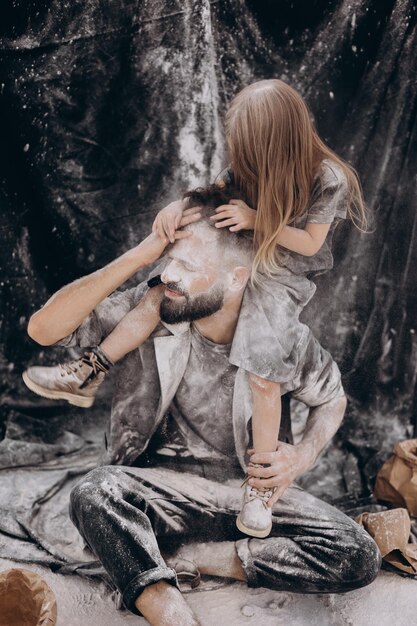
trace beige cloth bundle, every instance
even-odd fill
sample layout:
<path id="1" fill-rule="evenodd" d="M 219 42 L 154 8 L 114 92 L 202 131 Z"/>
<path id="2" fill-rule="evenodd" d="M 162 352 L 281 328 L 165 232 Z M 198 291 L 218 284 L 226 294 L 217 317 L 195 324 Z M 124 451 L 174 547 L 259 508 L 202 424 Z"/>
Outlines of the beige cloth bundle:
<path id="1" fill-rule="evenodd" d="M 395 445 L 393 456 L 389 458 L 379 471 L 377 477 L 374 492 L 375 497 L 378 499 L 391 502 L 397 506 L 406 508 L 411 516 L 417 516 L 417 439 L 412 439 L 399 442 Z"/>
<path id="2" fill-rule="evenodd" d="M 17 569 L 11 569 L 0 572 L 0 626 L 55 626 L 57 617 L 57 608 L 55 596 L 45 581 L 37 574 L 29 570 Z"/>
<path id="3" fill-rule="evenodd" d="M 401 508 L 375 513 L 362 513 L 356 520 L 371 536 L 377 544 L 383 558 L 393 566 L 409 574 L 417 574 L 417 544 L 408 543 L 411 527 L 410 518 L 406 509 Z"/>

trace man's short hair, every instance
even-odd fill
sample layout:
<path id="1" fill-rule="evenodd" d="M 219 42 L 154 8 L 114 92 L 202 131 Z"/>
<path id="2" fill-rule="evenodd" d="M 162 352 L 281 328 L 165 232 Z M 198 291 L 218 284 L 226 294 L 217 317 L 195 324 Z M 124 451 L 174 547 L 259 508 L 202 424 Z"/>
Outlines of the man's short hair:
<path id="1" fill-rule="evenodd" d="M 219 244 L 224 251 L 238 252 L 238 256 L 244 260 L 244 264 L 250 266 L 253 260 L 253 235 L 252 231 L 242 230 L 235 232 L 231 232 L 228 227 L 218 228 L 215 226 L 215 222 L 209 218 L 215 214 L 215 209 L 222 205 L 229 204 L 231 199 L 244 199 L 241 192 L 234 185 L 228 185 L 221 187 L 215 184 L 205 187 L 201 187 L 188 191 L 184 195 L 184 199 L 188 200 L 188 207 L 198 206 L 201 210 L 201 220 L 216 232 Z"/>

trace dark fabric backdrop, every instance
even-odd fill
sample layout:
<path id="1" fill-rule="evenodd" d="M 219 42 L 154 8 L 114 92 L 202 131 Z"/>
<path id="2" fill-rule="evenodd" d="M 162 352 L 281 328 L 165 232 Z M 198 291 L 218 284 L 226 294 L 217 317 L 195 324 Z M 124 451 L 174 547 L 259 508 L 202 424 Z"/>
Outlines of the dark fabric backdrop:
<path id="1" fill-rule="evenodd" d="M 416 171 L 417 153 L 416 8 L 411 0 L 351 0 L 345 1 L 305 0 L 169 0 L 4 0 L 0 7 L 0 49 L 1 293 L 0 364 L 3 420 L 15 402 L 34 399 L 21 383 L 20 374 L 28 363 L 54 361 L 57 353 L 41 351 L 26 335 L 27 318 L 60 286 L 105 264 L 146 235 L 156 211 L 190 186 L 212 180 L 224 164 L 222 118 L 230 98 L 246 84 L 266 76 L 286 79 L 305 96 L 315 116 L 320 133 L 334 149 L 358 169 L 373 218 L 372 234 L 361 234 L 344 224 L 335 240 L 336 269 L 319 279 L 318 292 L 305 317 L 339 363 L 352 402 L 337 444 L 339 462 L 347 464 L 360 479 L 353 489 L 366 491 L 364 476 L 372 476 L 377 451 L 387 454 L 394 441 L 412 435 L 416 385 Z"/>

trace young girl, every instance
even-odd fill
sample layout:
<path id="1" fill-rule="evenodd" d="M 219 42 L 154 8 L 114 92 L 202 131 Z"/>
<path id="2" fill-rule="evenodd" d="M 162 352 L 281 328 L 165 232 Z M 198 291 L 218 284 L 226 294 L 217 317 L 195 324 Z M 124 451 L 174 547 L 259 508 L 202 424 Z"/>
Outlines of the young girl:
<path id="1" fill-rule="evenodd" d="M 217 182 L 221 187 L 233 182 L 247 202 L 236 198 L 217 208 L 212 220 L 218 228 L 253 230 L 255 255 L 251 280 L 246 288 L 229 358 L 231 363 L 248 371 L 253 398 L 252 434 L 255 453 L 276 451 L 280 421 L 280 385 L 294 379 L 303 350 L 305 333 L 299 332 L 299 315 L 316 290 L 310 278 L 331 268 L 333 263 L 330 245 L 335 226 L 348 215 L 359 228 L 365 224 L 365 211 L 359 182 L 354 170 L 325 145 L 316 133 L 306 104 L 295 90 L 280 80 L 264 80 L 246 87 L 235 97 L 226 115 L 226 136 L 230 165 Z M 46 397 L 63 398 L 80 406 L 91 406 L 97 388 L 111 365 L 144 342 L 158 324 L 161 289 L 151 289 L 136 308 L 129 312 L 99 346 L 80 360 L 60 366 L 60 376 L 77 384 L 79 391 L 45 388 L 32 373 L 38 368 L 31 368 L 22 376 L 31 390 Z M 271 512 L 274 501 L 273 489 L 257 489 L 247 485 L 237 523 L 240 530 L 252 536 L 266 537 L 272 529 Z M 173 242 L 184 212 L 191 214 L 198 211 L 180 201 L 169 204 L 158 214 L 153 225 L 153 231 Z"/>

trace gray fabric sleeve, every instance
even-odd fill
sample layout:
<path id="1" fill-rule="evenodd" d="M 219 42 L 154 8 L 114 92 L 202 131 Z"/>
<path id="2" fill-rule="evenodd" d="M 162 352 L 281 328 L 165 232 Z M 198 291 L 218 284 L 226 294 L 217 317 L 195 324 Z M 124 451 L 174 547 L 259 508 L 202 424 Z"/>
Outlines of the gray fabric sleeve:
<path id="1" fill-rule="evenodd" d="M 307 223 L 326 224 L 331 224 L 336 218 L 345 219 L 347 215 L 348 197 L 348 187 L 346 178 L 341 169 L 334 165 L 325 165 L 323 168 L 323 176 L 318 180 L 317 189 L 313 196 L 315 198 L 308 210 L 307 219 Z"/>

